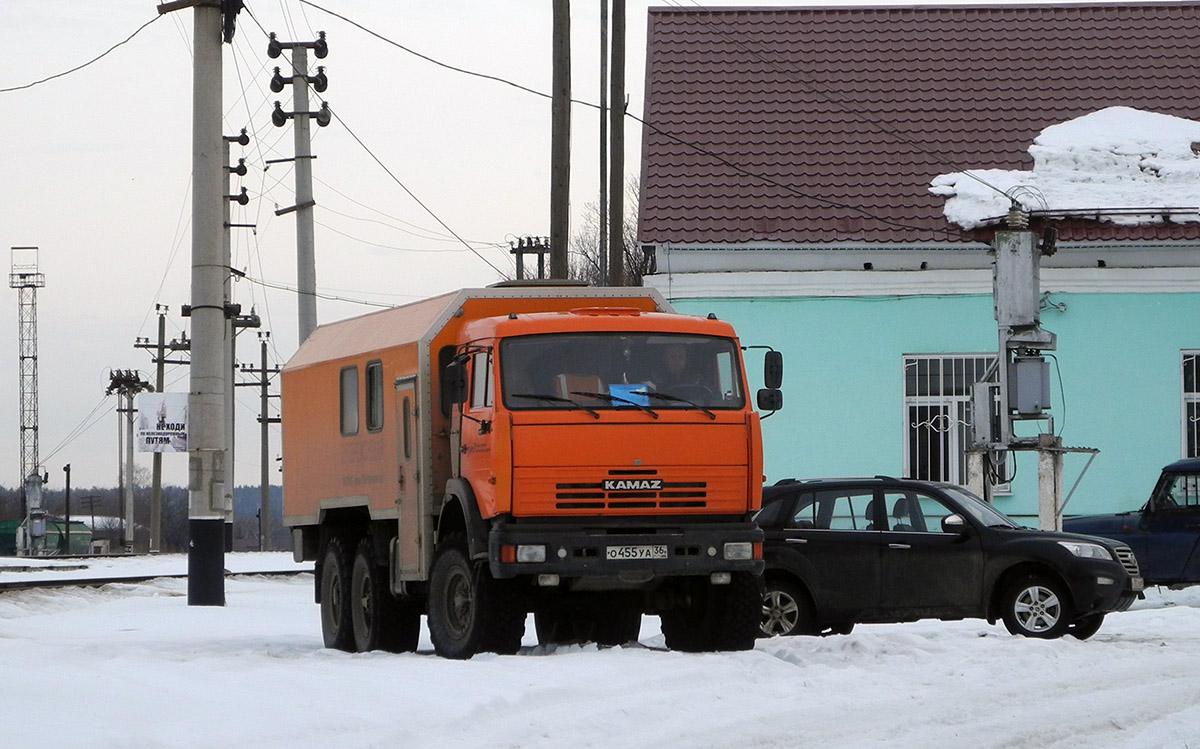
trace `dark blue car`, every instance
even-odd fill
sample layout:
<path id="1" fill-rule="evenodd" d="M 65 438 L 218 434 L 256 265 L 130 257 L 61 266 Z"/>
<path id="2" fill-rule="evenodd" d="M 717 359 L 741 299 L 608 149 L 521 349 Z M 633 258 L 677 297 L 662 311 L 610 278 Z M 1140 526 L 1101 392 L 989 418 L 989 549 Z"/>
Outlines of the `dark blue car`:
<path id="1" fill-rule="evenodd" d="M 1133 549 L 1143 576 L 1148 585 L 1182 586 L 1200 584 L 1200 470 L 1200 459 L 1183 459 L 1170 464 L 1165 467 L 1148 501 L 1140 510 L 1101 515 L 1077 517 L 1064 521 L 1064 530 L 1106 537 L 1123 542 Z"/>

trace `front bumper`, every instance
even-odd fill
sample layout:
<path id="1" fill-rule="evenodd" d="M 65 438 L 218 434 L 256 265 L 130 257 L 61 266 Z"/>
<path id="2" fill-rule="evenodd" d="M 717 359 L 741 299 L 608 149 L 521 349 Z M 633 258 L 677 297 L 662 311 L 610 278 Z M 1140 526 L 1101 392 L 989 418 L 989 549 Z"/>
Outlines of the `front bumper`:
<path id="1" fill-rule="evenodd" d="M 1141 578 L 1132 576 L 1118 563 L 1093 560 L 1077 560 L 1064 570 L 1067 584 L 1070 588 L 1077 615 L 1118 611 L 1126 609 L 1141 591 Z"/>
<path id="2" fill-rule="evenodd" d="M 681 576 L 706 575 L 716 572 L 745 572 L 761 576 L 764 566 L 761 554 L 764 533 L 752 522 L 724 523 L 681 524 L 651 530 L 622 527 L 579 527 L 554 523 L 503 523 L 493 526 L 489 535 L 489 564 L 494 578 L 511 578 L 521 575 L 557 575 L 563 578 L 609 577 L 633 580 Z M 502 549 L 506 546 L 545 546 L 545 562 L 525 562 L 503 561 Z M 609 558 L 609 550 L 618 547 L 661 547 L 666 547 L 664 558 Z M 752 544 L 759 558 L 743 559 L 725 559 L 723 551 L 728 543 Z"/>

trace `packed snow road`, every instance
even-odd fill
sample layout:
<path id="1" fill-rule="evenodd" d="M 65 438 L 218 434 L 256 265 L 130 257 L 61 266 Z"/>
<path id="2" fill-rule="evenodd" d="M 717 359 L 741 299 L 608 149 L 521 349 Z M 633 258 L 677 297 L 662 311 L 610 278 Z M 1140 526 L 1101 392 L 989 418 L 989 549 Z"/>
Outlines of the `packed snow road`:
<path id="1" fill-rule="evenodd" d="M 0 595 L 0 700 L 5 709 L 5 746 L 116 747 L 202 747 L 240 745 L 267 747 L 788 746 L 1179 747 L 1200 745 L 1200 591 L 1151 591 L 1128 612 L 1111 615 L 1093 639 L 1026 640 L 980 621 L 861 626 L 846 637 L 763 640 L 751 652 L 695 655 L 664 651 L 656 618 L 645 618 L 639 645 L 602 650 L 593 647 L 536 648 L 530 625 L 524 650 L 516 656 L 481 655 L 463 663 L 436 658 L 425 634 L 418 654 L 350 654 L 322 649 L 311 574 L 291 578 L 241 577 L 228 579 L 226 607 L 188 607 L 185 580 L 167 579 L 92 588 L 11 591 Z"/>

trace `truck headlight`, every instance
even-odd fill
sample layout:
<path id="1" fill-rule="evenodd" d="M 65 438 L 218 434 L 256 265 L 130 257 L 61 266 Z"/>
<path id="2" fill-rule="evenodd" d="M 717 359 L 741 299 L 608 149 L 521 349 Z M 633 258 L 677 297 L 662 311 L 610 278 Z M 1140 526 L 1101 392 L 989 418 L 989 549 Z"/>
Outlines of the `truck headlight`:
<path id="1" fill-rule="evenodd" d="M 1109 550 L 1100 545 L 1092 543 L 1061 540 L 1057 542 L 1075 556 L 1080 558 L 1112 561 L 1113 557 Z"/>
<path id="2" fill-rule="evenodd" d="M 753 543 L 749 542 L 729 542 L 724 544 L 724 559 L 731 561 L 744 561 L 753 559 Z"/>
<path id="3" fill-rule="evenodd" d="M 544 563 L 546 560 L 546 547 L 543 545 L 518 545 L 516 549 L 516 561 L 519 563 Z"/>

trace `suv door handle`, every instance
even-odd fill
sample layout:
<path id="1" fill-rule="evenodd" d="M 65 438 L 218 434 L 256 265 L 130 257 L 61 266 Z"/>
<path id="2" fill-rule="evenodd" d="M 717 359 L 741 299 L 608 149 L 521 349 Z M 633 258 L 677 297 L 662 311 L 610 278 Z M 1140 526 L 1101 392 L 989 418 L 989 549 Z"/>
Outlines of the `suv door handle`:
<path id="1" fill-rule="evenodd" d="M 898 549 L 903 550 L 912 548 L 910 544 L 894 543 L 889 543 L 888 546 L 891 549 Z"/>

